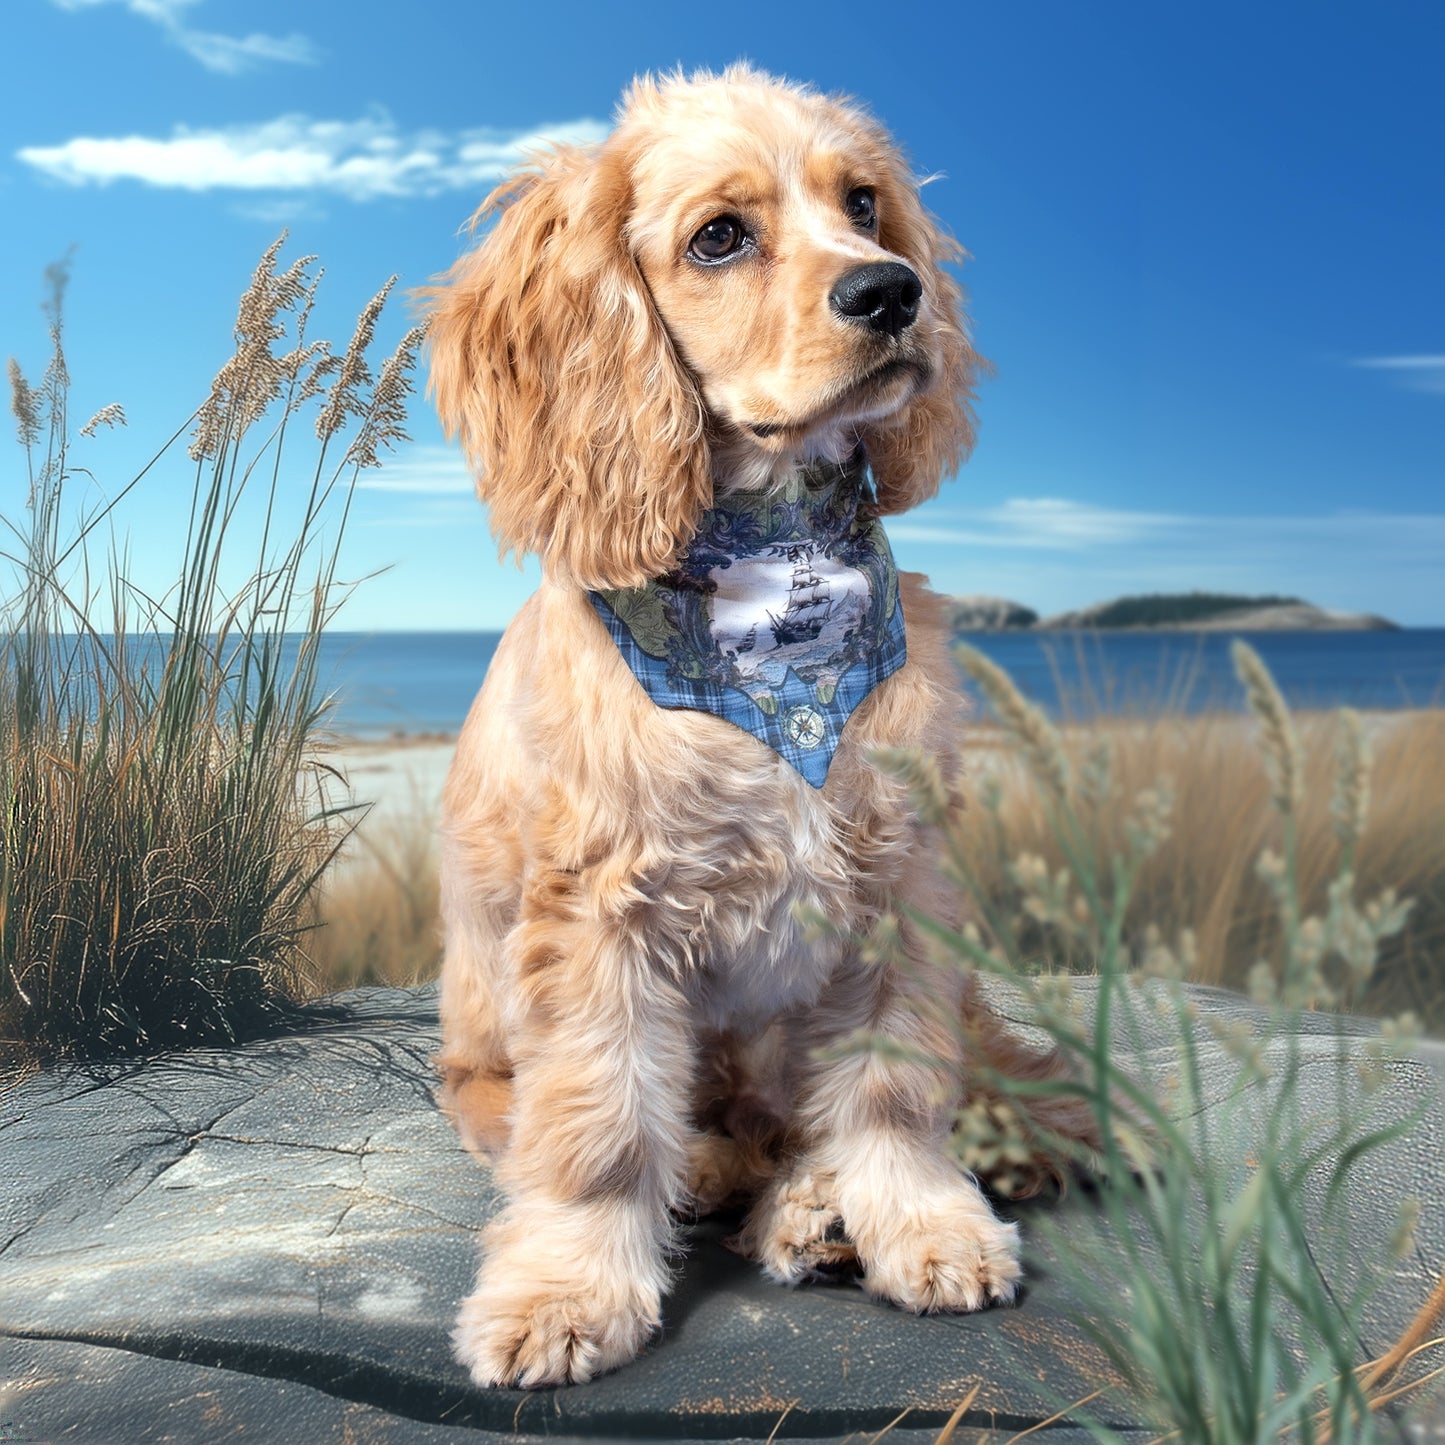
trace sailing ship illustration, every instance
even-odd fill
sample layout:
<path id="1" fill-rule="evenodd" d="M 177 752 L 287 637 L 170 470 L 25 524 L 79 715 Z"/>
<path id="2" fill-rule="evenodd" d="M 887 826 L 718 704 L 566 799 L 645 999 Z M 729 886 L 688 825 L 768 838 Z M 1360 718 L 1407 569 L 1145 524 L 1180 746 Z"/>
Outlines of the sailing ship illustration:
<path id="1" fill-rule="evenodd" d="M 788 548 L 787 556 L 793 567 L 787 603 L 781 616 L 768 611 L 768 618 L 776 645 L 780 647 L 817 641 L 833 610 L 832 592 L 827 580 L 818 574 L 814 565 L 812 547 Z"/>

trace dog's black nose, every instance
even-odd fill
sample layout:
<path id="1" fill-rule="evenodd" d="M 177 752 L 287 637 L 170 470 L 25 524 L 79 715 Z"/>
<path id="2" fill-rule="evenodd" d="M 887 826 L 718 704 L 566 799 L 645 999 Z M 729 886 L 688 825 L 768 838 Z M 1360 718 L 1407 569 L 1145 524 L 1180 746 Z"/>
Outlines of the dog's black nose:
<path id="1" fill-rule="evenodd" d="M 916 320 L 923 288 L 916 274 L 906 265 L 895 262 L 865 264 L 847 272 L 836 282 L 829 294 L 829 302 L 834 312 L 843 317 L 865 320 L 874 331 L 896 337 Z"/>

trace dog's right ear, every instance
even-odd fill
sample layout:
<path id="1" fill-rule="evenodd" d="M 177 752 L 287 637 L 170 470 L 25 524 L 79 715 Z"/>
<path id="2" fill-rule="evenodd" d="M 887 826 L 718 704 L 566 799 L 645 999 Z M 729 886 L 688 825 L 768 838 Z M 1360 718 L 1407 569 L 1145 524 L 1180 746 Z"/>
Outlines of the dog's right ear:
<path id="1" fill-rule="evenodd" d="M 711 497 L 703 402 L 674 353 L 623 233 L 632 200 L 628 165 L 613 146 L 596 153 L 562 146 L 537 167 L 513 176 L 484 202 L 473 224 L 496 213 L 498 222 L 488 238 L 422 294 L 429 315 L 430 389 L 449 437 L 459 433 L 503 552 L 536 552 L 550 574 L 589 588 L 633 587 L 668 570 Z"/>

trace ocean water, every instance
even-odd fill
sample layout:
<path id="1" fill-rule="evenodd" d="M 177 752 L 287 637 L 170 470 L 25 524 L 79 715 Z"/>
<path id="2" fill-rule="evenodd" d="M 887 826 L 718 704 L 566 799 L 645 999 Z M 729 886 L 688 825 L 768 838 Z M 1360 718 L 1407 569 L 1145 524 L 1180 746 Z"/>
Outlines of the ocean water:
<path id="1" fill-rule="evenodd" d="M 1092 633 L 969 633 L 961 636 L 1009 671 L 1023 691 L 1057 717 L 1145 711 L 1165 705 L 1189 711 L 1243 707 L 1243 695 L 1229 662 L 1230 633 L 1096 632 Z M 323 641 L 322 672 L 338 701 L 332 724 L 340 732 L 365 739 L 401 734 L 453 734 L 460 728 L 500 639 L 501 633 L 335 633 Z M 1445 629 L 1408 629 L 1394 632 L 1304 633 L 1242 633 L 1269 665 L 1290 705 L 1303 708 L 1395 709 L 1445 704 Z"/>

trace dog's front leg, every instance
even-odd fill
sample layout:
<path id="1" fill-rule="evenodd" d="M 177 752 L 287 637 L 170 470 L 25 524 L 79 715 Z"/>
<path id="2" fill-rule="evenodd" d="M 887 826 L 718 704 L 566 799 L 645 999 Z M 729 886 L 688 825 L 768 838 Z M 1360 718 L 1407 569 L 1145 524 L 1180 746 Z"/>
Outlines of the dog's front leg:
<path id="1" fill-rule="evenodd" d="M 526 1022 L 512 1040 L 515 1085 L 511 1146 L 497 1170 L 510 1202 L 483 1236 L 484 1257 L 473 1294 L 464 1302 L 454 1336 L 457 1354 L 479 1384 L 537 1387 L 582 1381 L 632 1359 L 659 1321 L 672 1207 L 682 1194 L 687 1164 L 691 1048 L 685 1008 L 679 991 L 654 968 L 646 951 L 643 925 L 600 922 L 589 901 L 534 900 L 524 903 L 522 919 L 508 941 Z"/>
<path id="2" fill-rule="evenodd" d="M 760 1198 L 745 1227 L 741 1243 L 771 1276 L 791 1285 L 836 1263 L 851 1241 L 867 1291 L 913 1311 L 970 1311 L 1012 1297 L 1019 1276 L 1017 1227 L 998 1220 L 975 1184 L 948 1156 L 948 1133 L 962 1083 L 961 986 L 956 973 L 927 963 L 918 940 L 906 924 L 902 931 L 909 959 L 897 964 L 869 963 L 853 952 L 843 960 L 820 1005 L 799 1023 L 800 1045 L 811 1060 L 794 1117 L 803 1146 L 797 1159 Z"/>

